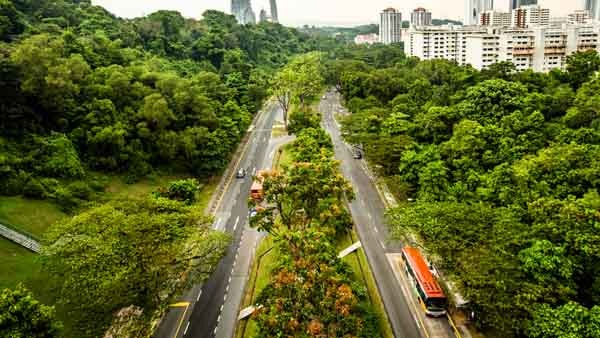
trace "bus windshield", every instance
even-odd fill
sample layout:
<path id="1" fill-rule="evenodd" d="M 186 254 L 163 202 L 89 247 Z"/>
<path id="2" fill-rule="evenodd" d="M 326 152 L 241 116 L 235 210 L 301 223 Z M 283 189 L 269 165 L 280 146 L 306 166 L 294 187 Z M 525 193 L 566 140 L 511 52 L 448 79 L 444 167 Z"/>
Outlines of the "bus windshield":
<path id="1" fill-rule="evenodd" d="M 426 301 L 426 305 L 427 309 L 436 311 L 437 310 L 441 311 L 446 309 L 447 305 L 447 299 L 445 298 L 428 298 Z"/>

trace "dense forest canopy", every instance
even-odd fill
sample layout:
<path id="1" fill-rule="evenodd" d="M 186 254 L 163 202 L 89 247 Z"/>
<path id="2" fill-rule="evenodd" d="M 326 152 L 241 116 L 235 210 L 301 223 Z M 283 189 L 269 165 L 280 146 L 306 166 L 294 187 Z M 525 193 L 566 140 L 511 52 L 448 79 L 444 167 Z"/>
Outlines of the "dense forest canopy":
<path id="1" fill-rule="evenodd" d="M 89 171 L 124 173 L 134 180 L 162 167 L 203 177 L 217 173 L 227 164 L 230 155 L 266 97 L 270 76 L 293 55 L 318 48 L 326 40 L 314 38 L 278 24 L 238 25 L 233 16 L 210 10 L 204 13 L 201 20 L 189 19 L 174 11 L 160 11 L 141 18 L 126 20 L 118 18 L 87 0 L 41 0 L 1 0 L 0 6 L 0 82 L 0 194 L 55 198 L 58 202 L 71 199 L 56 188 L 56 180 L 78 181 L 90 176 Z"/>
<path id="2" fill-rule="evenodd" d="M 88 0 L 0 0 L 0 196 L 11 196 L 49 200 L 57 204 L 73 218 L 61 220 L 46 231 L 42 239 L 44 246 L 39 260 L 50 296 L 43 301 L 56 305 L 56 319 L 54 309 L 39 305 L 25 289 L 3 291 L 0 303 L 15 310 L 4 322 L 0 317 L 0 336 L 6 333 L 15 337 L 97 337 L 103 335 L 118 311 L 137 313 L 139 318 L 130 321 L 137 336 L 148 336 L 152 322 L 188 287 L 205 279 L 224 254 L 229 242 L 228 235 L 211 230 L 212 221 L 196 203 L 202 184 L 194 179 L 175 181 L 149 195 L 119 196 L 107 193 L 107 181 L 118 176 L 133 182 L 152 173 L 202 178 L 218 175 L 229 162 L 231 155 L 269 94 L 268 90 L 274 74 L 295 55 L 315 50 L 328 50 L 337 44 L 332 39 L 316 38 L 278 24 L 239 25 L 233 16 L 209 10 L 199 20 L 186 18 L 174 11 L 159 11 L 142 18 L 128 20 L 119 18 Z M 25 315 L 38 317 L 40 329 L 14 320 Z M 64 330 L 60 332 L 57 320 L 64 322 Z"/>
<path id="3" fill-rule="evenodd" d="M 381 51 L 359 49 L 330 62 L 327 79 L 344 94 L 351 115 L 343 121 L 346 138 L 354 144 L 362 144 L 368 157 L 401 201 L 416 200 L 389 211 L 389 223 L 395 236 L 409 243 L 415 235 L 422 240 L 430 256 L 457 283 L 476 315 L 476 324 L 493 337 L 600 337 L 600 259 L 600 179 L 600 77 L 596 74 L 600 68 L 600 58 L 595 51 L 580 52 L 568 57 L 566 71 L 556 70 L 549 73 L 517 72 L 511 63 L 499 63 L 482 72 L 444 60 L 423 61 L 398 56 L 381 63 L 364 56 Z"/>

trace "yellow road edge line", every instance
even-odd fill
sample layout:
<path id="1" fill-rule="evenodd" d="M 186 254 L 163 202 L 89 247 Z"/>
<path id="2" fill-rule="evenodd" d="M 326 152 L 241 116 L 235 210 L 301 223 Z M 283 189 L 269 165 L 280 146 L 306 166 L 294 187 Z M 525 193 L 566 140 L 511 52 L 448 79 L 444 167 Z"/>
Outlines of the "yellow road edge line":
<path id="1" fill-rule="evenodd" d="M 188 302 L 178 302 L 180 303 L 175 303 L 170 305 L 169 307 L 186 307 L 190 305 L 190 303 Z"/>
<path id="2" fill-rule="evenodd" d="M 447 312 L 447 318 L 450 324 L 454 331 L 456 338 L 462 338 L 462 337 L 453 320 L 451 316 Z"/>
<path id="3" fill-rule="evenodd" d="M 185 305 L 185 310 L 179 322 L 179 324 L 176 331 L 174 336 L 173 337 L 173 338 L 177 338 L 184 320 L 185 317 L 188 309 L 189 307 L 189 303 L 187 303 L 186 307 Z"/>

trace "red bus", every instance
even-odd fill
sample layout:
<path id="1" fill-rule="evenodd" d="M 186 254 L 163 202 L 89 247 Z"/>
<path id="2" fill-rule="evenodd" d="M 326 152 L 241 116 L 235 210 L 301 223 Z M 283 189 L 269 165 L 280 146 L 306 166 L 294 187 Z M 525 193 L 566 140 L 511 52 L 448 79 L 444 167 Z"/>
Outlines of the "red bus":
<path id="1" fill-rule="evenodd" d="M 263 186 L 264 178 L 266 171 L 260 170 L 259 170 L 256 175 L 251 187 L 250 195 L 253 200 L 258 203 L 262 202 L 263 198 L 264 198 L 263 193 Z"/>
<path id="2" fill-rule="evenodd" d="M 402 258 L 407 275 L 410 279 L 418 294 L 420 302 L 424 306 L 426 314 L 433 317 L 440 317 L 446 315 L 446 311 L 448 304 L 447 298 L 444 293 L 439 284 L 431 272 L 427 263 L 418 249 L 410 247 L 404 247 L 402 251 Z"/>

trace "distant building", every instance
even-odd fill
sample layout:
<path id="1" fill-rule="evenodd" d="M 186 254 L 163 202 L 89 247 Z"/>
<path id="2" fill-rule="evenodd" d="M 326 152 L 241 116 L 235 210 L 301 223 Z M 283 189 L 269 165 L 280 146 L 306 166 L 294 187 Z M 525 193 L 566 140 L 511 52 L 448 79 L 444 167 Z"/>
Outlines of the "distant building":
<path id="1" fill-rule="evenodd" d="M 236 17 L 237 21 L 241 24 L 256 24 L 256 17 L 254 12 L 252 8 L 250 0 L 231 0 L 231 13 Z"/>
<path id="2" fill-rule="evenodd" d="M 506 27 L 511 26 L 512 22 L 512 16 L 510 12 L 503 12 L 494 10 L 492 11 L 488 11 L 482 12 L 480 16 L 480 20 L 479 24 L 483 26 L 502 26 Z"/>
<path id="3" fill-rule="evenodd" d="M 276 0 L 270 0 L 270 4 L 271 18 L 272 22 L 277 23 L 279 23 L 278 10 Z"/>
<path id="4" fill-rule="evenodd" d="M 600 51 L 600 23 L 596 22 L 589 24 L 581 24 L 571 25 L 566 23 L 558 26 L 541 25 L 525 28 L 512 27 L 450 26 L 411 28 L 405 39 L 405 53 L 409 56 L 417 57 L 423 60 L 438 59 L 446 59 L 454 61 L 462 65 L 470 64 L 477 69 L 484 69 L 495 63 L 504 61 L 513 63 L 518 70 L 532 69 L 539 72 L 547 72 L 553 69 L 565 69 L 567 56 L 579 51 L 593 50 Z"/>
<path id="5" fill-rule="evenodd" d="M 550 22 L 550 10 L 547 8 L 543 8 L 538 5 L 531 5 L 527 6 L 522 6 L 512 11 L 512 27 L 525 28 L 538 25 L 548 25 Z"/>
<path id="6" fill-rule="evenodd" d="M 404 50 L 406 55 L 411 56 L 415 56 L 423 60 L 438 59 L 443 59 L 452 60 L 462 65 L 466 63 L 466 38 L 470 35 L 487 33 L 487 28 L 478 26 L 461 26 L 447 25 L 445 26 L 411 27 L 404 39 Z"/>
<path id="7" fill-rule="evenodd" d="M 431 12 L 427 11 L 425 8 L 420 7 L 411 12 L 411 26 L 431 26 L 432 24 L 432 16 Z"/>
<path id="8" fill-rule="evenodd" d="M 266 10 L 262 9 L 260 12 L 259 18 L 259 22 L 263 23 L 264 22 L 268 22 L 270 18 L 268 16 Z"/>
<path id="9" fill-rule="evenodd" d="M 380 15 L 380 21 L 379 34 L 380 42 L 384 44 L 388 44 L 397 43 L 401 42 L 402 16 L 400 12 L 393 8 L 386 8 Z"/>
<path id="10" fill-rule="evenodd" d="M 480 20 L 480 14 L 483 12 L 493 10 L 493 0 L 465 0 L 465 16 L 464 25 L 478 25 Z"/>
<path id="11" fill-rule="evenodd" d="M 599 44 L 600 27 L 596 25 L 567 25 L 562 27 L 538 26 L 531 28 L 513 28 L 469 37 L 466 47 L 467 51 L 467 63 L 478 69 L 484 69 L 497 62 L 506 61 L 513 63 L 518 70 L 532 69 L 539 72 L 547 72 L 553 69 L 565 69 L 567 56 L 579 51 L 592 50 L 600 51 Z"/>
<path id="12" fill-rule="evenodd" d="M 370 44 L 368 45 L 374 44 L 379 42 L 379 35 L 375 33 L 371 33 L 373 34 L 367 34 L 357 35 L 354 40 L 355 44 L 359 45 L 364 44 Z"/>
<path id="13" fill-rule="evenodd" d="M 599 21 L 600 19 L 600 0 L 585 0 L 585 9 L 588 10 L 593 20 Z"/>
<path id="14" fill-rule="evenodd" d="M 587 10 L 577 10 L 572 13 L 568 15 L 567 20 L 569 24 L 587 24 L 592 22 L 592 18 L 589 11 Z"/>
<path id="15" fill-rule="evenodd" d="M 510 0 L 510 7 L 509 9 L 512 13 L 512 10 L 516 9 L 522 6 L 533 5 L 537 5 L 539 1 L 535 0 Z"/>

